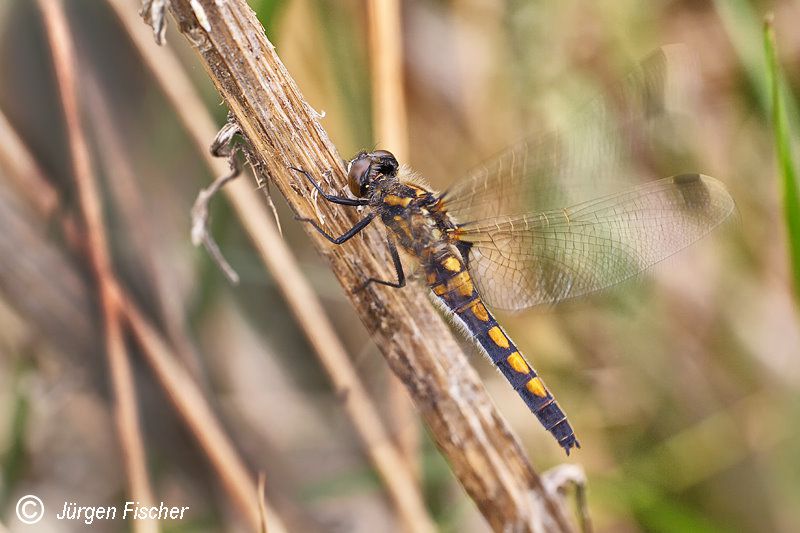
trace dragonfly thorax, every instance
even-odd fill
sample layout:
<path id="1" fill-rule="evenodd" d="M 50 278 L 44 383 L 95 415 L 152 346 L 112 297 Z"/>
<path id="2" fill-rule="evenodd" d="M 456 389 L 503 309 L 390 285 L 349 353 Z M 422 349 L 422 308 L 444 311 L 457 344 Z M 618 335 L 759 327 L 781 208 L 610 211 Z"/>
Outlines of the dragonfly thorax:
<path id="1" fill-rule="evenodd" d="M 398 246 L 425 264 L 444 254 L 457 253 L 451 241 L 452 233 L 456 228 L 456 224 L 442 207 L 439 196 L 419 185 L 396 178 L 379 182 L 370 198 L 370 206 L 379 217 Z"/>
<path id="2" fill-rule="evenodd" d="M 456 229 L 456 224 L 442 207 L 441 198 L 425 187 L 413 182 L 409 176 L 401 175 L 399 164 L 393 154 L 385 150 L 377 150 L 370 152 L 360 152 L 348 163 L 348 184 L 352 193 L 360 198 L 365 198 L 373 211 L 380 218 L 399 247 L 424 263 L 444 253 L 450 254 L 456 252 L 449 240 L 450 232 Z"/>

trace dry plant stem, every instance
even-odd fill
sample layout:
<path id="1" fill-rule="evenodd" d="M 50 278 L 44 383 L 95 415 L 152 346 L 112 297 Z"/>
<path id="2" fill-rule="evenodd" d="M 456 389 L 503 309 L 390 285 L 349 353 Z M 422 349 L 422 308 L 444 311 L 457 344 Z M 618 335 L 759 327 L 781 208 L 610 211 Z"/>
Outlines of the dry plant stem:
<path id="1" fill-rule="evenodd" d="M 46 219 L 54 212 L 58 205 L 58 198 L 56 190 L 45 180 L 39 166 L 24 147 L 23 141 L 19 138 L 4 114 L 0 110 L 0 168 L 4 168 L 9 170 L 7 175 L 13 179 L 17 179 L 15 186 L 22 193 L 26 193 L 25 198 L 34 209 Z"/>
<path id="2" fill-rule="evenodd" d="M 251 527 L 257 528 L 260 521 L 255 485 L 213 415 L 201 393 L 184 368 L 178 363 L 168 347 L 127 296 L 122 293 L 113 275 L 102 216 L 102 207 L 99 193 L 91 168 L 88 147 L 81 128 L 72 67 L 75 63 L 62 6 L 60 0 L 39 0 L 53 51 L 56 74 L 61 90 L 79 198 L 85 221 L 91 261 L 99 282 L 107 332 L 118 334 L 120 312 L 125 315 L 164 387 L 218 470 L 224 482 L 245 513 Z M 117 347 L 111 334 L 109 360 L 119 413 L 124 415 L 128 429 L 120 435 L 130 482 L 146 479 L 145 463 L 137 464 L 144 456 L 129 362 Z M 147 488 L 131 486 L 131 495 L 143 501 L 151 491 Z M 138 493 L 146 488 L 144 495 Z M 136 441 L 128 440 L 132 435 Z"/>
<path id="3" fill-rule="evenodd" d="M 408 162 L 408 137 L 405 100 L 404 96 L 401 12 L 398 0 L 367 0 L 373 109 L 373 127 L 378 145 L 392 151 L 399 161 Z M 403 385 L 394 375 L 389 384 L 389 400 L 395 440 L 418 481 L 420 476 L 418 460 L 420 440 L 420 429 Z"/>
<path id="4" fill-rule="evenodd" d="M 218 468 L 219 475 L 225 482 L 225 487 L 237 486 L 229 489 L 234 501 L 250 516 L 246 507 L 257 500 L 249 500 L 248 496 L 254 489 L 243 464 L 235 455 L 230 444 L 214 447 L 214 443 L 226 440 L 221 428 L 204 399 L 198 400 L 201 394 L 188 375 L 179 364 L 175 355 L 170 352 L 166 341 L 158 336 L 154 328 L 144 317 L 141 311 L 132 304 L 132 298 L 118 285 L 118 281 L 114 280 L 115 286 L 109 293 L 122 302 L 121 312 L 126 320 L 137 326 L 138 330 L 133 327 L 133 333 L 145 332 L 146 339 L 139 338 L 139 342 L 151 350 L 143 352 L 157 371 L 165 369 L 175 372 L 175 376 L 159 376 L 166 391 L 175 404 L 185 408 L 179 410 L 181 415 L 193 402 L 197 402 L 197 409 L 209 418 L 205 421 L 194 418 L 186 423 L 206 451 L 212 464 Z M 282 533 L 286 530 L 273 510 L 266 505 L 266 511 L 273 533 Z M 83 249 L 80 241 L 71 243 L 75 249 Z M 30 156 L 27 148 L 22 145 L 20 154 Z M 252 516 L 258 513 L 254 510 Z"/>
<path id="5" fill-rule="evenodd" d="M 139 332 L 145 332 L 146 340 L 139 337 L 139 341 L 145 348 L 144 353 L 173 402 L 180 407 L 178 412 L 182 415 L 194 403 L 201 416 L 188 420 L 187 425 L 197 438 L 231 494 L 233 499 L 248 516 L 257 516 L 257 509 L 248 514 L 247 506 L 256 504 L 255 496 L 249 500 L 249 494 L 255 494 L 255 489 L 242 462 L 237 458 L 230 443 L 219 446 L 214 444 L 225 440 L 220 424 L 214 419 L 211 411 L 197 387 L 169 349 L 166 341 L 158 336 L 155 329 L 132 303 L 132 299 L 119 286 L 115 278 L 113 288 L 108 293 L 116 299 L 122 301 L 121 312 L 126 320 L 137 326 L 133 330 L 134 336 Z M 267 506 L 267 514 L 270 518 L 271 531 L 279 533 L 285 531 L 275 512 Z M 164 370 L 173 372 L 173 376 L 162 376 L 157 373 Z M 80 243 L 76 243 L 75 248 L 81 248 Z M 204 415 L 206 420 L 201 420 Z"/>
<path id="6" fill-rule="evenodd" d="M 109 185 L 114 201 L 113 209 L 120 212 L 136 254 L 151 285 L 166 331 L 180 358 L 198 380 L 202 378 L 202 366 L 194 345 L 190 337 L 180 301 L 172 297 L 171 292 L 174 285 L 169 273 L 156 256 L 151 224 L 141 224 L 142 220 L 147 220 L 147 212 L 137 182 L 135 172 L 126 153 L 124 142 L 118 129 L 114 127 L 114 119 L 109 102 L 94 74 L 84 74 L 88 97 L 93 104 L 88 110 L 94 130 L 101 163 L 107 176 L 114 176 Z"/>
<path id="7" fill-rule="evenodd" d="M 76 219 L 69 213 L 58 214 L 60 200 L 57 191 L 46 179 L 41 169 L 4 114 L 0 111 L 0 168 L 8 169 L 8 175 L 12 180 L 19 195 L 46 221 L 55 215 L 59 218 L 64 231 L 64 235 L 71 245 L 77 245 L 78 228 Z"/>
<path id="8" fill-rule="evenodd" d="M 408 467 L 392 443 L 374 406 L 351 363 L 343 346 L 326 315 L 316 295 L 302 275 L 291 252 L 281 236 L 272 218 L 249 184 L 243 180 L 235 180 L 223 189 L 230 199 L 248 234 L 253 241 L 265 266 L 271 273 L 301 327 L 302 327 L 339 395 L 347 398 L 343 405 L 356 429 L 371 460 L 384 483 L 399 514 L 403 515 L 406 523 L 414 523 L 418 531 L 432 530 L 431 521 L 424 508 L 421 494 Z M 177 112 L 210 169 L 218 176 L 228 171 L 224 160 L 212 157 L 206 147 L 217 131 L 214 123 L 173 54 L 154 45 L 151 35 L 121 0 L 108 0 L 112 6 Z"/>
<path id="9" fill-rule="evenodd" d="M 158 375 L 172 401 L 180 407 L 181 414 L 191 409 L 193 401 L 200 415 L 191 417 L 187 424 L 207 453 L 236 502 L 250 520 L 250 524 L 255 528 L 260 520 L 255 497 L 255 487 L 250 479 L 246 469 L 225 437 L 219 424 L 196 386 L 171 352 L 165 340 L 160 337 L 132 302 L 131 298 L 118 284 L 117 280 L 113 279 L 112 287 L 108 291 L 109 297 L 122 302 L 121 311 L 127 321 L 134 325 L 133 332 L 143 334 L 138 338 L 145 348 L 151 348 L 144 352 L 153 367 L 158 370 L 166 369 L 172 372 L 171 376 Z M 266 506 L 272 533 L 284 533 L 286 529 L 274 511 Z M 35 162 L 27 149 L 20 141 L 13 152 L 24 160 Z M 18 137 L 12 129 L 4 132 L 0 126 L 0 136 L 6 139 Z M 61 220 L 67 227 L 76 225 L 69 217 Z M 44 191 L 50 190 L 49 184 L 43 175 L 39 175 L 42 184 L 47 187 Z M 83 246 L 78 239 L 70 244 L 79 249 Z M 58 206 L 58 198 L 56 194 L 54 203 Z M 46 216 L 50 211 L 43 211 L 41 215 Z M 34 196 L 38 189 L 31 189 Z M 113 273 L 109 273 L 109 277 L 113 278 Z M 78 232 L 73 232 L 78 237 Z"/>
<path id="10" fill-rule="evenodd" d="M 370 58 L 375 135 L 379 146 L 389 149 L 401 161 L 408 161 L 408 132 L 403 73 L 403 38 L 401 20 L 401 9 L 399 0 L 367 0 L 368 11 Z"/>
<path id="11" fill-rule="evenodd" d="M 305 325 L 304 330 L 314 349 L 318 354 L 338 396 L 343 399 L 343 404 L 384 484 L 398 511 L 406 523 L 413 524 L 417 531 L 435 531 L 433 524 L 424 506 L 421 494 L 406 463 L 392 442 L 373 404 L 348 358 L 345 350 L 325 315 L 320 303 L 309 284 L 297 267 L 296 263 L 278 234 L 277 228 L 260 203 L 258 197 L 245 187 L 248 200 L 238 198 L 239 205 L 247 214 L 259 212 L 249 202 L 258 202 L 261 212 L 257 218 L 243 220 L 250 231 L 267 235 L 255 241 L 258 252 L 275 279 L 298 322 Z M 270 243 L 279 242 L 283 243 L 278 249 Z"/>
<path id="12" fill-rule="evenodd" d="M 191 233 L 192 242 L 196 246 L 202 244 L 217 265 L 231 284 L 235 285 L 239 284 L 239 276 L 225 258 L 209 230 L 209 204 L 212 198 L 229 182 L 241 174 L 241 169 L 237 162 L 235 154 L 231 154 L 228 159 L 230 168 L 229 173 L 217 178 L 208 187 L 201 189 L 191 211 L 192 226 Z"/>
<path id="13" fill-rule="evenodd" d="M 0 242 L 0 289 L 4 298 L 16 308 L 42 336 L 58 340 L 60 350 L 70 358 L 88 360 L 94 357 L 96 349 L 92 311 L 93 307 L 83 274 L 79 272 L 72 258 L 61 249 L 60 243 L 53 240 L 51 224 L 58 209 L 59 200 L 56 191 L 47 180 L 35 160 L 10 123 L 0 117 L 0 170 L 7 179 L 0 191 L 0 225 L 3 229 Z M 59 213 L 58 218 L 64 228 L 64 236 L 71 245 L 77 244 L 75 216 Z"/>
<path id="14" fill-rule="evenodd" d="M 566 507 L 567 491 L 570 487 L 574 487 L 576 503 L 580 520 L 580 529 L 582 533 L 592 533 L 593 529 L 591 519 L 588 510 L 588 505 L 586 497 L 586 490 L 587 482 L 586 475 L 582 467 L 578 465 L 565 463 L 556 466 L 548 470 L 542 474 L 542 479 L 549 493 L 554 494 L 558 494 L 562 496 L 561 501 L 562 505 Z"/>
<path id="15" fill-rule="evenodd" d="M 350 292 L 370 276 L 387 274 L 386 265 L 392 264 L 384 250 L 384 238 L 378 227 L 371 227 L 343 247 L 334 247 L 311 229 L 308 234 L 320 252 L 330 260 L 333 271 L 347 291 L 357 311 L 395 373 L 401 378 L 427 423 L 434 439 L 451 464 L 452 470 L 496 531 L 567 531 L 571 528 L 526 458 L 518 442 L 489 399 L 479 379 L 443 321 L 422 291 L 371 287 L 359 293 Z M 310 186 L 287 170 L 290 165 L 301 167 L 321 177 L 329 169 L 337 191 L 345 182 L 341 159 L 318 121 L 318 116 L 305 102 L 296 85 L 276 55 L 256 17 L 244 0 L 215 1 L 172 0 L 170 9 L 181 30 L 200 55 L 210 75 L 248 139 L 265 170 L 299 217 L 313 217 L 316 207 L 329 222 L 325 229 L 339 235 L 355 223 L 356 212 L 322 202 L 313 206 Z M 353 401 L 352 395 L 342 395 L 346 405 Z"/>
<path id="16" fill-rule="evenodd" d="M 241 175 L 242 167 L 237 156 L 238 150 L 235 146 L 234 137 L 240 133 L 238 126 L 229 116 L 228 122 L 220 129 L 211 146 L 210 153 L 216 157 L 226 157 L 229 164 L 229 173 L 216 178 L 209 186 L 200 190 L 191 210 L 191 240 L 194 246 L 203 245 L 209 255 L 231 284 L 238 285 L 239 281 L 239 276 L 223 255 L 210 230 L 210 202 L 227 183 Z"/>
<path id="17" fill-rule="evenodd" d="M 258 478 L 258 499 L 261 523 L 259 530 L 262 533 L 267 533 L 268 531 L 267 517 L 266 500 L 266 475 L 262 472 L 260 472 Z"/>
<path id="18" fill-rule="evenodd" d="M 190 430 L 194 434 L 220 476 L 223 483 L 243 513 L 251 529 L 258 530 L 261 523 L 257 488 L 252 478 L 240 460 L 234 448 L 201 392 L 186 371 L 177 361 L 165 341 L 156 331 L 129 297 L 123 295 L 122 307 L 125 316 L 137 341 L 141 346 L 150 365 L 181 416 L 186 422 Z M 267 514 L 271 532 L 276 533 L 287 531 L 275 512 L 267 506 Z"/>
<path id="19" fill-rule="evenodd" d="M 152 493 L 147 473 L 143 441 L 139 424 L 135 387 L 121 329 L 119 310 L 102 212 L 101 198 L 91 164 L 88 145 L 81 122 L 79 105 L 76 90 L 75 67 L 76 61 L 68 26 L 61 0 L 39 0 L 39 7 L 42 14 L 50 47 L 64 115 L 72 164 L 72 170 L 78 192 L 79 202 L 87 234 L 89 256 L 99 289 L 101 306 L 105 325 L 105 342 L 115 401 L 115 419 L 118 425 L 120 442 L 129 484 L 130 496 L 144 502 L 153 502 Z M 158 523 L 153 521 L 137 521 L 134 528 L 138 532 L 149 532 L 158 531 Z"/>
<path id="20" fill-rule="evenodd" d="M 147 462 L 139 426 L 138 412 L 134 390 L 118 392 L 116 396 L 125 397 L 124 401 L 117 399 L 114 418 L 123 447 L 129 479 L 130 495 L 145 505 L 152 505 L 155 500 L 152 493 L 146 467 Z M 110 368 L 115 389 L 121 390 L 127 387 L 133 387 L 133 380 L 120 319 L 118 296 L 111 289 L 109 284 L 104 284 L 103 291 L 110 291 L 102 299 L 103 310 L 106 326 L 106 348 L 110 361 L 114 361 Z M 160 529 L 157 520 L 136 520 L 133 525 L 133 530 L 138 533 L 157 533 Z"/>

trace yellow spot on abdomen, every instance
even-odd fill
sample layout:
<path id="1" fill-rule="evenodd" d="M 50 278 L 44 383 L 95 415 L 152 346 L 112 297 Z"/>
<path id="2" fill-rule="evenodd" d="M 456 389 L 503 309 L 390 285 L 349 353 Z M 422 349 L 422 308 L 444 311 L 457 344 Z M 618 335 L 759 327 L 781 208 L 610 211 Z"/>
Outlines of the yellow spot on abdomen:
<path id="1" fill-rule="evenodd" d="M 459 285 L 459 291 L 462 296 L 470 296 L 474 291 L 474 287 L 471 278 L 467 277 L 463 284 Z"/>
<path id="2" fill-rule="evenodd" d="M 526 389 L 535 395 L 539 397 L 547 397 L 547 391 L 541 379 L 537 377 L 530 379 L 526 384 Z"/>
<path id="3" fill-rule="evenodd" d="M 489 320 L 489 316 L 487 311 L 483 304 L 479 300 L 472 305 L 471 309 L 474 316 L 480 321 L 485 322 Z"/>
<path id="4" fill-rule="evenodd" d="M 507 361 L 514 371 L 521 374 L 529 374 L 529 368 L 527 364 L 521 355 L 517 352 L 514 352 L 506 358 Z"/>
<path id="5" fill-rule="evenodd" d="M 474 290 L 474 286 L 468 271 L 462 271 L 449 279 L 447 285 L 449 290 L 457 290 L 460 295 L 465 296 L 469 296 L 473 294 Z"/>
<path id="6" fill-rule="evenodd" d="M 449 256 L 441 263 L 444 268 L 451 271 L 455 272 L 459 272 L 461 269 L 461 264 L 459 260 L 453 256 Z"/>
<path id="7" fill-rule="evenodd" d="M 407 207 L 411 201 L 411 198 L 394 195 L 389 194 L 391 195 L 387 195 L 383 198 L 383 202 L 388 205 L 394 206 L 398 206 Z"/>
<path id="8" fill-rule="evenodd" d="M 488 332 L 489 336 L 496 345 L 502 348 L 509 348 L 510 344 L 508 339 L 501 330 L 498 326 L 493 326 Z"/>
<path id="9" fill-rule="evenodd" d="M 433 291 L 436 295 L 441 296 L 445 294 L 447 290 L 445 286 L 446 285 L 440 284 L 433 287 L 432 288 Z"/>

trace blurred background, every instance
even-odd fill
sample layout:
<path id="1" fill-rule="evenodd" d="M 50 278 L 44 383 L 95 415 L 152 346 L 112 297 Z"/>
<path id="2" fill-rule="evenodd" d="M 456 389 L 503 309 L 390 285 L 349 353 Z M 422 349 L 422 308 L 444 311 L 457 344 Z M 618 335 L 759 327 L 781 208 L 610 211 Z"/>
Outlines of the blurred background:
<path id="1" fill-rule="evenodd" d="M 588 481 L 588 510 L 596 531 L 800 531 L 800 319 L 793 287 L 762 32 L 763 15 L 773 11 L 779 59 L 785 74 L 790 125 L 797 127 L 795 95 L 800 94 L 800 3 L 793 1 L 568 1 L 408 0 L 401 10 L 408 163 L 441 190 L 502 147 L 573 111 L 587 95 L 601 91 L 660 45 L 682 41 L 697 53 L 703 84 L 693 134 L 691 169 L 723 180 L 738 204 L 736 220 L 633 283 L 573 303 L 498 318 L 549 383 L 579 434 L 583 448 L 567 459 L 501 377 L 475 352 L 474 362 L 498 408 L 518 434 L 538 472 L 567 461 L 584 467 Z M 212 231 L 242 282 L 232 287 L 203 251 L 191 246 L 189 212 L 199 189 L 214 177 L 128 28 L 145 29 L 136 15 L 136 1 L 68 0 L 64 4 L 75 56 L 80 114 L 103 204 L 102 214 L 116 276 L 192 376 L 250 474 L 266 473 L 266 499 L 290 531 L 394 531 L 400 522 L 305 335 L 225 199 L 212 203 Z M 97 279 L 82 237 L 80 203 L 47 29 L 35 1 L 9 0 L 0 3 L 0 420 L 0 531 L 79 531 L 87 525 L 54 521 L 51 513 L 37 526 L 23 526 L 13 513 L 18 497 L 33 492 L 46 502 L 115 505 L 125 500 L 129 484 L 120 447 Z M 392 149 L 375 133 L 366 6 L 362 0 L 250 0 L 278 52 L 344 157 L 373 146 Z M 188 429 L 130 330 L 123 337 L 131 365 L 147 473 L 155 501 L 192 507 L 186 521 L 162 521 L 164 531 L 248 530 L 248 525 L 194 430 Z M 333 276 L 279 197 L 274 199 L 284 236 L 393 436 L 420 425 L 412 412 L 399 423 L 386 390 L 391 376 Z M 489 531 L 422 428 L 412 459 L 428 509 L 441 531 Z M 228 112 L 183 36 L 169 26 L 165 53 L 175 55 L 219 126 Z M 99 531 L 125 531 L 132 525 L 117 521 L 92 524 Z"/>

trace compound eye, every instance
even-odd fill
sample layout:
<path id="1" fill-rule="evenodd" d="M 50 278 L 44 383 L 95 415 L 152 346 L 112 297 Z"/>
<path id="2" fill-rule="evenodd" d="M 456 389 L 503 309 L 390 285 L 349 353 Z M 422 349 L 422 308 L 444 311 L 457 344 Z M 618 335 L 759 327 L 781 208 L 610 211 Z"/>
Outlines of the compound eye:
<path id="1" fill-rule="evenodd" d="M 399 167 L 398 163 L 394 155 L 390 152 L 386 150 L 376 150 L 370 154 L 374 161 L 378 163 L 382 174 L 393 174 Z"/>
<path id="2" fill-rule="evenodd" d="M 395 159 L 394 155 L 390 152 L 386 150 L 376 150 L 370 154 L 373 158 L 380 159 L 388 158 L 391 159 Z"/>
<path id="3" fill-rule="evenodd" d="M 353 195 L 357 197 L 363 197 L 366 193 L 366 187 L 368 180 L 371 163 L 370 159 L 365 157 L 358 157 L 351 162 L 348 174 L 348 186 Z"/>

